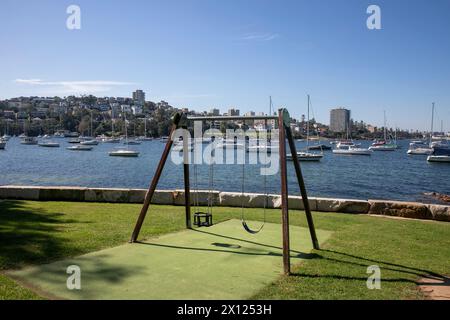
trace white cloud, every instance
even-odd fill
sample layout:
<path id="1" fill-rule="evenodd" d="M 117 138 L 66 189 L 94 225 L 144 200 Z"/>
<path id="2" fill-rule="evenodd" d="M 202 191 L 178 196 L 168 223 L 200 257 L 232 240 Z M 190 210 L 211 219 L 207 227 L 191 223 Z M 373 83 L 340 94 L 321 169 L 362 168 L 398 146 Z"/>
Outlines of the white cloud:
<path id="1" fill-rule="evenodd" d="M 111 90 L 115 87 L 122 86 L 136 85 L 136 83 L 131 82 L 109 81 L 100 80 L 84 81 L 44 81 L 40 79 L 15 79 L 14 82 L 21 85 L 25 85 L 42 88 L 45 92 L 51 92 L 55 94 L 91 94 L 103 92 L 107 92 Z"/>
<path id="2" fill-rule="evenodd" d="M 263 33 L 253 32 L 251 33 L 247 33 L 240 37 L 241 40 L 256 41 L 270 41 L 275 39 L 279 37 L 279 34 L 275 33 Z"/>

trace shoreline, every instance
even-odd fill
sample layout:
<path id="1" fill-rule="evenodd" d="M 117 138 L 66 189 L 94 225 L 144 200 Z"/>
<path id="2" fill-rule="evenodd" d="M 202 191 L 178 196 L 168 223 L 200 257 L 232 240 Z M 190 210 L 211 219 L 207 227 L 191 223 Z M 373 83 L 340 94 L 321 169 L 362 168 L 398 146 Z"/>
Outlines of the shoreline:
<path id="1" fill-rule="evenodd" d="M 366 200 L 308 197 L 309 203 L 312 211 L 390 216 L 428 220 L 445 221 L 450 222 L 450 205 L 426 204 L 428 203 L 370 199 Z M 131 203 L 137 204 L 142 203 L 147 189 L 70 187 L 64 186 L 24 186 L 6 185 L 0 187 L 0 200 L 61 201 L 90 202 Z M 251 193 L 229 192 L 213 191 L 212 194 L 214 206 L 229 207 L 264 208 L 265 194 Z M 156 190 L 152 202 L 154 204 L 183 206 L 184 202 L 184 190 Z M 304 210 L 302 197 L 289 195 L 289 208 L 293 210 Z M 277 194 L 269 194 L 267 200 L 267 208 L 281 208 L 281 197 Z M 208 190 L 198 190 L 198 200 L 200 206 L 207 206 Z"/>

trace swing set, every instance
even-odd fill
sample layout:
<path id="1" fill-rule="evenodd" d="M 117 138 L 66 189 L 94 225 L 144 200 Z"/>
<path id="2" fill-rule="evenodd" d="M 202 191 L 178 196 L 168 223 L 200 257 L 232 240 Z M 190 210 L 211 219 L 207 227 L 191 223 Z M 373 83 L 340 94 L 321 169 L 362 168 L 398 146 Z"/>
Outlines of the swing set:
<path id="1" fill-rule="evenodd" d="M 153 178 L 145 197 L 143 205 L 131 237 L 130 243 L 137 242 L 138 237 L 166 162 L 174 142 L 173 137 L 174 132 L 179 128 L 188 129 L 188 121 L 231 121 L 264 120 L 274 120 L 278 123 L 279 133 L 279 154 L 281 182 L 282 243 L 283 251 L 283 267 L 285 276 L 290 274 L 290 252 L 289 229 L 288 193 L 287 174 L 286 145 L 287 139 L 292 156 L 293 163 L 303 202 L 312 243 L 314 249 L 319 249 L 319 246 L 305 186 L 290 125 L 290 116 L 288 111 L 283 108 L 278 110 L 278 115 L 248 116 L 188 116 L 183 113 L 176 113 L 173 118 L 169 137 Z M 185 160 L 183 164 L 184 178 L 185 214 L 186 228 L 192 229 L 191 215 L 190 165 L 188 161 L 189 153 L 189 137 L 183 136 L 183 155 Z M 212 219 L 214 176 L 214 166 L 210 163 L 208 178 L 208 200 L 206 213 L 196 210 L 194 214 L 194 226 L 212 226 Z M 256 234 L 262 231 L 266 221 L 266 210 L 268 197 L 266 175 L 264 175 L 264 219 L 259 229 L 253 229 L 249 227 L 245 219 L 244 210 L 245 178 L 245 164 L 242 164 L 242 177 L 241 196 L 242 200 L 241 217 L 243 227 L 249 234 Z M 199 208 L 198 191 L 198 167 L 194 163 L 194 209 Z"/>

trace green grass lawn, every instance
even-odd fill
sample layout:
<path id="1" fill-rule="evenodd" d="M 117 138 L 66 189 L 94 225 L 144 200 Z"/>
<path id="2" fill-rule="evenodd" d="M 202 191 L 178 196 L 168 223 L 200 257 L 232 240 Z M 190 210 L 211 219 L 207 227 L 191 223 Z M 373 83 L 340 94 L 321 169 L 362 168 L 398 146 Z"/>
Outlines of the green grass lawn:
<path id="1" fill-rule="evenodd" d="M 326 213 L 313 213 L 317 229 L 334 231 L 331 237 L 320 250 L 314 250 L 307 261 L 293 267 L 292 277 L 282 277 L 258 293 L 254 298 L 261 299 L 419 299 L 424 298 L 417 289 L 416 281 L 425 275 L 450 276 L 450 223 L 389 219 L 369 216 Z M 120 245 L 129 240 L 131 232 L 141 205 L 125 204 L 14 201 L 1 201 L 0 206 L 0 270 L 16 269 L 29 265 L 40 264 Z M 184 207 L 152 206 L 141 232 L 141 239 L 184 229 Z M 0 299 L 40 299 L 38 295 L 18 285 L 6 276 L 0 274 Z M 381 269 L 381 290 L 368 290 L 366 286 L 367 277 L 366 270 L 369 265 L 378 265 Z M 240 217 L 241 210 L 237 208 L 214 208 L 214 222 Z M 291 211 L 290 220 L 292 225 L 307 226 L 304 214 L 299 211 Z M 262 210 L 246 209 L 246 217 L 250 220 L 262 220 Z M 268 210 L 267 217 L 268 222 L 280 223 L 280 210 Z"/>

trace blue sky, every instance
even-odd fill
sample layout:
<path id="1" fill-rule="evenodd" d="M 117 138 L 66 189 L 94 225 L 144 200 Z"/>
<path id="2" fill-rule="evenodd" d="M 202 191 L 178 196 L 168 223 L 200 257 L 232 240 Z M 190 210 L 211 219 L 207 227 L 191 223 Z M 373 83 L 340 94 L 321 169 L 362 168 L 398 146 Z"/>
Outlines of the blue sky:
<path id="1" fill-rule="evenodd" d="M 377 125 L 383 124 L 383 109 L 387 112 L 388 125 L 411 129 L 429 130 L 432 101 L 436 102 L 436 130 L 443 120 L 445 130 L 450 130 L 450 0 L 384 1 L 344 0 L 315 1 L 287 0 L 164 0 L 159 1 L 53 0 L 30 1 L 2 0 L 0 4 L 0 39 L 2 46 L 0 64 L 0 98 L 34 95 L 60 95 L 93 93 L 98 96 L 130 96 L 135 88 L 146 90 L 148 100 L 165 100 L 176 106 L 204 110 L 216 107 L 224 111 L 233 106 L 243 111 L 268 111 L 270 94 L 276 107 L 286 106 L 295 118 L 306 112 L 306 94 L 310 93 L 315 116 L 320 122 L 329 123 L 329 109 L 338 106 L 351 108 L 353 118 Z M 81 7 L 81 30 L 67 30 L 66 25 L 66 9 L 71 3 Z M 367 30 L 367 7 L 371 4 L 379 5 L 382 13 L 382 30 Z"/>

